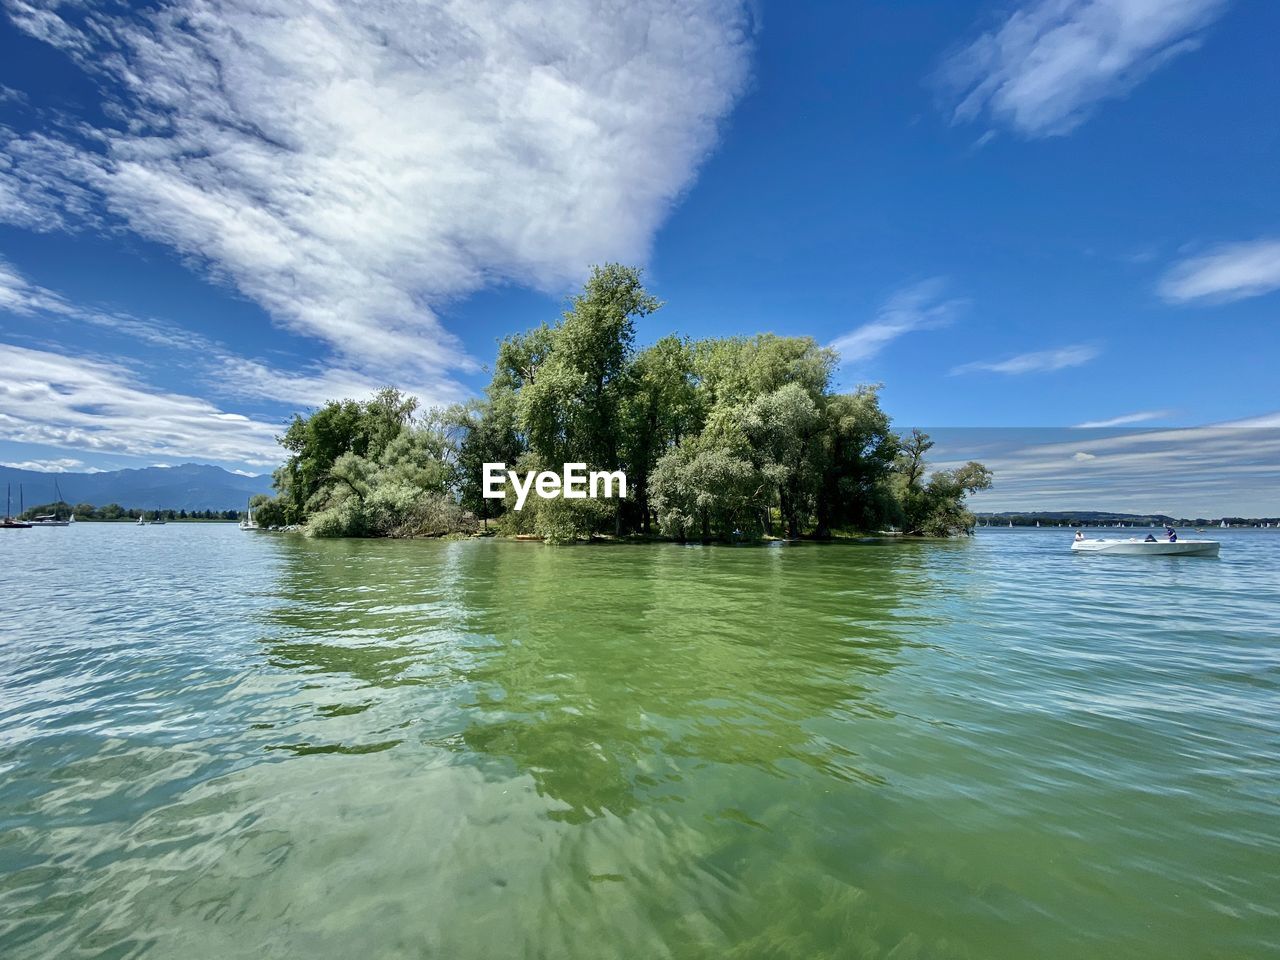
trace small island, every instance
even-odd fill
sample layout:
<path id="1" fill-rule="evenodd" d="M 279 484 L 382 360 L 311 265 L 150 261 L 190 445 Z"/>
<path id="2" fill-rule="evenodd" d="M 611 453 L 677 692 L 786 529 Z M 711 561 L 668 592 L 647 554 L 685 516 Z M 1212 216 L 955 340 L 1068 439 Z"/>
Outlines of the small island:
<path id="1" fill-rule="evenodd" d="M 972 531 L 975 517 L 966 509 L 966 495 L 991 486 L 991 472 L 977 462 L 930 473 L 925 458 L 933 443 L 921 431 L 895 432 L 873 384 L 840 394 L 832 385 L 839 357 L 810 337 L 756 336 L 692 340 L 672 334 L 638 350 L 636 323 L 663 305 L 644 288 L 639 269 L 611 264 L 596 268 L 559 320 L 501 340 L 484 397 L 446 408 L 419 411 L 416 399 L 390 387 L 366 401 L 334 400 L 306 416 L 296 415 L 280 441 L 289 456 L 274 475 L 275 497 L 257 496 L 252 507 L 262 527 L 298 527 L 313 537 L 422 537 L 490 533 L 564 543 L 600 538 L 722 542 L 832 538 L 888 530 L 911 536 L 948 537 Z M 625 499 L 530 499 L 522 508 L 483 496 L 483 464 L 503 462 L 524 473 L 578 461 L 602 471 L 625 471 L 629 492 Z"/>

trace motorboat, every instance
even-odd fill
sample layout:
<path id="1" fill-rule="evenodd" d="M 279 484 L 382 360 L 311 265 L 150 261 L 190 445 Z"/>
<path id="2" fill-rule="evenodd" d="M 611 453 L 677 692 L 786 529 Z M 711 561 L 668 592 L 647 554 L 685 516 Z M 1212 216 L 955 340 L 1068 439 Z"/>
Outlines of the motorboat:
<path id="1" fill-rule="evenodd" d="M 1132 555 L 1218 556 L 1220 548 L 1219 541 L 1191 539 L 1170 541 L 1166 539 L 1158 540 L 1141 540 L 1136 537 L 1124 540 L 1094 539 L 1084 539 L 1073 541 L 1071 548 L 1072 552 L 1085 554 Z"/>

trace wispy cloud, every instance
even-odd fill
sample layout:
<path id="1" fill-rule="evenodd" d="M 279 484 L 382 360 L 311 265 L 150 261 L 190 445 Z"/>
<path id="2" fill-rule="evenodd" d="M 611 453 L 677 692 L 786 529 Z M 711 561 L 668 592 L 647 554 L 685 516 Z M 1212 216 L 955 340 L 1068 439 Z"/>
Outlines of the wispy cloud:
<path id="1" fill-rule="evenodd" d="M 933 278 L 898 292 L 882 307 L 873 320 L 835 339 L 830 346 L 839 352 L 843 364 L 850 364 L 867 361 L 877 355 L 894 340 L 913 331 L 935 328 L 951 323 L 965 301 L 954 299 L 944 299 L 942 295 L 945 284 L 941 278 Z"/>
<path id="2" fill-rule="evenodd" d="M 0 436 L 7 440 L 94 452 L 273 465 L 281 459 L 275 439 L 283 425 L 258 421 L 225 410 L 197 397 L 158 390 L 140 380 L 124 365 L 106 360 L 72 357 L 0 343 L 0 368 L 6 372 L 0 384 Z"/>
<path id="3" fill-rule="evenodd" d="M 289 330 L 324 341 L 364 371 L 417 381 L 475 366 L 437 317 L 442 305 L 491 283 L 509 281 L 552 289 L 581 276 L 588 264 L 609 259 L 643 262 L 654 233 L 714 145 L 718 126 L 747 82 L 752 26 L 740 0 L 638 0 L 602 15 L 594 0 L 562 0 L 536 5 L 487 0 L 411 5 L 386 0 L 344 4 L 231 0 L 180 0 L 119 18 L 92 6 L 64 7 L 9 1 L 10 18 L 23 30 L 65 51 L 88 72 L 101 76 L 114 126 L 57 136 L 11 135 L 0 146 L 0 216 L 41 229 L 122 220 L 140 235 L 168 244 L 242 290 Z"/>
<path id="4" fill-rule="evenodd" d="M 1084 422 L 1076 425 L 1071 429 L 1099 429 L 1119 427 L 1169 417 L 1173 411 L 1165 410 L 1152 410 L 1126 414 L 1103 420 Z"/>
<path id="5" fill-rule="evenodd" d="M 1280 239 L 1261 239 L 1221 245 L 1207 253 L 1184 260 L 1169 271 L 1159 285 L 1159 292 L 1165 300 L 1172 303 L 1204 302 L 1226 302 L 1258 296 L 1280 289 Z"/>
<path id="6" fill-rule="evenodd" d="M 976 361 L 956 366 L 949 372 L 953 375 L 981 372 L 990 372 L 1013 375 L 1041 372 L 1049 372 L 1084 365 L 1098 356 L 1101 350 L 1095 345 L 1082 344 L 1053 349 L 1026 353 L 1000 360 Z"/>
<path id="7" fill-rule="evenodd" d="M 168 361 L 191 369 L 196 380 L 215 394 L 239 400 L 266 400 L 299 408 L 316 407 L 331 399 L 364 397 L 389 384 L 389 378 L 347 365 L 333 366 L 317 362 L 287 371 L 235 353 L 222 344 L 170 321 L 137 317 L 130 314 L 76 303 L 58 292 L 32 281 L 0 256 L 0 311 L 30 318 L 86 324 L 115 333 L 133 345 L 146 344 L 172 353 Z M 427 406 L 445 404 L 461 399 L 465 392 L 460 384 L 447 377 L 433 377 L 427 382 L 399 379 L 396 384 Z"/>
<path id="8" fill-rule="evenodd" d="M 1201 31 L 1224 13 L 1229 0 L 1037 0 L 1019 5 L 997 26 L 946 60 L 938 77 L 955 101 L 954 117 L 959 123 L 984 118 L 993 125 L 1008 127 L 1030 138 L 1064 134 L 1081 124 L 1100 101 L 1121 97 L 1161 65 L 1199 45 Z"/>

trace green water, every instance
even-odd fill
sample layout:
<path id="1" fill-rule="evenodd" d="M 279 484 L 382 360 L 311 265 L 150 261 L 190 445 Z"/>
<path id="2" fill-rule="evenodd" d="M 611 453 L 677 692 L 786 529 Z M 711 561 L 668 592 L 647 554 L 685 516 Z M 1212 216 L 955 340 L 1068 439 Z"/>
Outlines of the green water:
<path id="1" fill-rule="evenodd" d="M 1280 531 L 1224 531 L 1222 559 L 1071 557 L 1065 531 L 982 531 L 973 542 L 781 548 L 578 547 L 486 542 L 315 542 L 218 526 L 81 526 L 0 533 L 5 602 L 0 630 L 0 957 L 24 958 L 864 958 L 1263 958 L 1280 948 Z"/>

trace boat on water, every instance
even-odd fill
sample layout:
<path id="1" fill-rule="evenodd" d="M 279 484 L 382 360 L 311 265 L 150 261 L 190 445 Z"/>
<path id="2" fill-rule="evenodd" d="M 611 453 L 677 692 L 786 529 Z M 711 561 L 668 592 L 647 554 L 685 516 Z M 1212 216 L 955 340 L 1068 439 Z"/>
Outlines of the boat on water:
<path id="1" fill-rule="evenodd" d="M 6 507 L 5 514 L 2 521 L 0 521 L 0 529 L 27 529 L 31 528 L 31 524 L 14 517 L 11 514 L 11 486 L 7 485 L 6 490 Z"/>
<path id="2" fill-rule="evenodd" d="M 39 515 L 33 518 L 31 522 L 31 527 L 67 527 L 76 521 L 73 513 L 65 519 L 61 514 L 60 509 L 64 502 L 58 483 L 54 481 L 56 497 L 54 513 Z"/>
<path id="3" fill-rule="evenodd" d="M 250 500 L 247 507 L 247 517 L 239 522 L 239 529 L 244 530 L 256 530 L 260 528 L 258 522 L 253 518 L 252 505 Z"/>
<path id="4" fill-rule="evenodd" d="M 1187 556 L 1218 556 L 1220 548 L 1219 541 L 1193 539 L 1185 540 L 1141 540 L 1137 538 L 1123 539 L 1084 539 L 1074 541 L 1071 546 L 1072 553 L 1115 555 L 1164 555 Z"/>
<path id="5" fill-rule="evenodd" d="M 34 527 L 67 527 L 76 521 L 73 514 L 69 518 L 65 519 L 56 514 L 38 515 L 32 519 L 31 524 Z"/>

